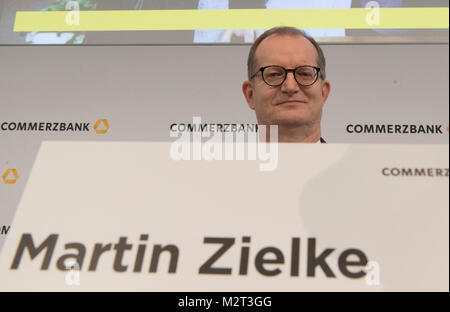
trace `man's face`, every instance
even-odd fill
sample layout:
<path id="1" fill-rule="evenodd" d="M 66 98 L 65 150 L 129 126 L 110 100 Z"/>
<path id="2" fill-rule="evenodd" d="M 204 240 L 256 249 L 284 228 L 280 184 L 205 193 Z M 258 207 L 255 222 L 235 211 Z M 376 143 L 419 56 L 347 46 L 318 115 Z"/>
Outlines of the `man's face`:
<path id="1" fill-rule="evenodd" d="M 272 87 L 266 84 L 262 78 L 261 71 L 252 80 L 251 82 L 247 81 L 243 83 L 243 91 L 249 107 L 255 111 L 257 117 L 258 123 L 267 125 L 272 124 L 287 126 L 320 126 L 320 122 L 322 114 L 322 109 L 330 90 L 330 85 L 328 81 L 324 81 L 319 77 L 317 81 L 312 85 L 307 87 L 301 86 L 296 82 L 292 73 L 288 73 L 286 80 L 281 86 L 276 87 Z M 265 66 L 274 65 L 278 65 L 288 69 L 292 69 L 304 65 L 308 65 L 318 67 L 317 60 L 318 54 L 313 44 L 305 38 L 300 36 L 280 35 L 272 35 L 261 42 L 256 51 L 255 56 L 257 69 Z"/>

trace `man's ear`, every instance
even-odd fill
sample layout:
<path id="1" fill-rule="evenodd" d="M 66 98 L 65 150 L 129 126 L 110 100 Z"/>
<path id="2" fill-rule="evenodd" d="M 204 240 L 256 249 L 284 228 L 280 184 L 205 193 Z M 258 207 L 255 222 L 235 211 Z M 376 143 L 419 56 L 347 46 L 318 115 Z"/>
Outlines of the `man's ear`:
<path id="1" fill-rule="evenodd" d="M 253 88 L 251 82 L 247 80 L 246 82 L 245 80 L 242 86 L 242 90 L 247 102 L 248 106 L 253 110 L 255 109 L 255 107 L 253 103 Z"/>
<path id="2" fill-rule="evenodd" d="M 323 103 L 324 105 L 329 95 L 331 90 L 331 86 L 329 81 L 327 80 L 325 80 L 322 85 L 322 95 Z"/>

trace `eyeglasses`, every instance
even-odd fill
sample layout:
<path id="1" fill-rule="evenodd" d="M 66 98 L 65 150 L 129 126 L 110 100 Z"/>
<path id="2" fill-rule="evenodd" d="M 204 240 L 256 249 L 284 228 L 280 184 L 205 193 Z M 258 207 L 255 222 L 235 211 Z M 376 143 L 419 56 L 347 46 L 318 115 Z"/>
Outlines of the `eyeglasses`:
<path id="1" fill-rule="evenodd" d="M 249 78 L 252 79 L 260 72 L 262 73 L 262 77 L 264 82 L 269 86 L 276 87 L 282 85 L 285 81 L 287 77 L 288 72 L 292 72 L 297 83 L 302 86 L 310 86 L 314 84 L 318 79 L 320 71 L 320 68 L 312 66 L 300 66 L 294 69 L 286 69 L 280 66 L 272 65 L 260 68 L 257 72 Z"/>

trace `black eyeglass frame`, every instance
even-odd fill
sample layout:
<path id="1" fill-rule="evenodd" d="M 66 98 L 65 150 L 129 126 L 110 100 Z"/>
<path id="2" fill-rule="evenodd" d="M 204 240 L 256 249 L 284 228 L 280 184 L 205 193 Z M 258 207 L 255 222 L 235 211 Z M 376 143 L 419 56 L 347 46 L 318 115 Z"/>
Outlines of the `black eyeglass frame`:
<path id="1" fill-rule="evenodd" d="M 287 69 L 281 66 L 277 65 L 268 65 L 270 66 L 265 66 L 258 69 L 258 71 L 253 74 L 250 78 L 250 80 L 254 78 L 259 72 L 261 72 L 261 76 L 264 82 L 268 85 L 274 87 L 276 87 L 281 86 L 286 80 L 288 72 L 292 72 L 295 80 L 299 85 L 307 87 L 312 85 L 316 83 L 320 75 L 320 68 L 315 66 L 305 65 L 299 66 L 293 69 Z M 276 67 L 281 68 L 284 70 L 285 74 L 283 79 L 281 83 L 276 85 L 269 84 L 264 78 L 264 70 L 270 67 Z M 316 72 L 316 76 L 314 81 L 310 84 L 305 85 L 299 82 L 298 81 L 296 77 L 295 72 L 300 68 L 306 68 L 304 67 L 316 69 L 315 70 Z"/>

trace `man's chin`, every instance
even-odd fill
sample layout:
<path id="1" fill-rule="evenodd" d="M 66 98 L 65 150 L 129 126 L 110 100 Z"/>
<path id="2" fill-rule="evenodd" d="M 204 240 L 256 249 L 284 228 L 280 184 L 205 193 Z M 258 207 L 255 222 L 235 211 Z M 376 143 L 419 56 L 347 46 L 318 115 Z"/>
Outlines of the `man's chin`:
<path id="1" fill-rule="evenodd" d="M 292 128 L 304 126 L 310 123 L 306 120 L 300 119 L 293 119 L 295 120 L 288 119 L 284 119 L 282 120 L 275 120 L 262 122 L 262 121 L 257 123 L 260 125 L 276 125 L 280 127 L 288 128 Z"/>
<path id="2" fill-rule="evenodd" d="M 292 110 L 287 111 L 280 111 L 267 116 L 267 118 L 258 118 L 258 123 L 261 125 L 277 125 L 281 127 L 296 127 L 308 125 L 313 124 L 312 120 L 316 120 L 321 118 L 314 118 L 309 110 L 296 111 Z"/>
<path id="3" fill-rule="evenodd" d="M 302 126 L 306 124 L 309 124 L 311 120 L 310 116 L 305 116 L 305 114 L 286 114 L 286 116 L 278 116 L 278 118 L 274 119 L 274 124 L 276 124 L 281 127 L 283 126 L 286 127 L 295 127 Z"/>

